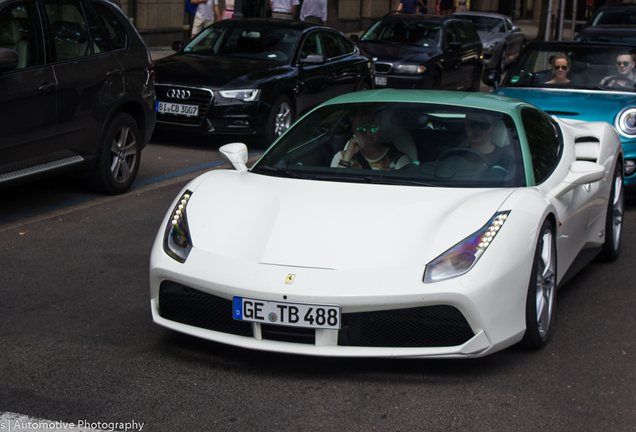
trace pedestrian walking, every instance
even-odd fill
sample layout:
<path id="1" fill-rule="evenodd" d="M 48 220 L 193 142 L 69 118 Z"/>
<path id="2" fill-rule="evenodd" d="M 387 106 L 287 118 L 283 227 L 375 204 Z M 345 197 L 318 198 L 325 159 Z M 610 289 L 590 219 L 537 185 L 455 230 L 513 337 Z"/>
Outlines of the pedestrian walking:
<path id="1" fill-rule="evenodd" d="M 319 24 L 325 25 L 327 21 L 327 0 L 304 0 L 301 7 L 300 16 L 300 20 L 314 23 Z"/>
<path id="2" fill-rule="evenodd" d="M 220 17 L 218 4 L 218 0 L 190 0 L 192 5 L 196 5 L 197 9 L 192 27 L 192 32 L 191 37 L 193 38 L 203 30 L 215 21 L 215 12 L 217 17 Z"/>
<path id="3" fill-rule="evenodd" d="M 269 2 L 272 13 L 272 18 L 287 19 L 294 19 L 296 15 L 297 9 L 299 4 L 299 0 L 272 0 Z"/>

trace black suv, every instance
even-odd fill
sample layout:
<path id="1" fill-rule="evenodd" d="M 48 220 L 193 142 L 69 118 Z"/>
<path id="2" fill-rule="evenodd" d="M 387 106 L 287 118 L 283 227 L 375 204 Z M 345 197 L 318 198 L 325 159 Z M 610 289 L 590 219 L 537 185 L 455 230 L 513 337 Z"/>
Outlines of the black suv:
<path id="1" fill-rule="evenodd" d="M 0 0 L 0 187 L 70 170 L 86 171 L 87 184 L 97 191 L 113 194 L 125 192 L 133 182 L 138 171 L 142 149 L 149 140 L 155 125 L 154 69 L 147 48 L 136 31 L 119 8 L 104 0 Z"/>
<path id="2" fill-rule="evenodd" d="M 387 87 L 403 89 L 440 89 L 478 91 L 483 70 L 483 47 L 479 37 L 470 22 L 454 15 L 444 16 L 397 13 L 390 13 L 377 22 L 358 39 L 354 37 L 360 50 L 374 58 L 375 66 L 375 88 Z"/>

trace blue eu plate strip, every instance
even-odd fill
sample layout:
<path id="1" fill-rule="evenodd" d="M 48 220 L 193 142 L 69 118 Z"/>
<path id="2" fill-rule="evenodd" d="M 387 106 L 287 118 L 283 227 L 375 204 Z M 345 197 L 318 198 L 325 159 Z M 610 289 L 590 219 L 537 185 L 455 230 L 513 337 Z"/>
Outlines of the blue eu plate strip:
<path id="1" fill-rule="evenodd" d="M 238 320 L 242 320 L 243 319 L 242 312 L 242 301 L 243 299 L 239 297 L 234 297 L 233 300 L 233 318 Z"/>

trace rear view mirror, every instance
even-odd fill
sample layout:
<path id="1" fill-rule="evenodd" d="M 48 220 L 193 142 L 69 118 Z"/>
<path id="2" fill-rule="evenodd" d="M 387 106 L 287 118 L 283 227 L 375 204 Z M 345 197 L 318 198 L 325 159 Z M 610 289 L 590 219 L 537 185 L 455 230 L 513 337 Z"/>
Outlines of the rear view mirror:
<path id="1" fill-rule="evenodd" d="M 172 44 L 172 49 L 175 51 L 179 51 L 185 44 L 184 42 L 180 41 L 174 41 Z"/>
<path id="2" fill-rule="evenodd" d="M 573 161 L 570 166 L 568 175 L 566 177 L 551 193 L 555 198 L 559 198 L 571 190 L 577 187 L 589 183 L 599 182 L 605 176 L 605 167 L 602 165 L 597 163 L 586 161 Z"/>
<path id="3" fill-rule="evenodd" d="M 482 82 L 486 85 L 495 89 L 496 89 L 500 86 L 501 80 L 502 77 L 500 72 L 496 70 L 488 70 L 482 77 Z"/>

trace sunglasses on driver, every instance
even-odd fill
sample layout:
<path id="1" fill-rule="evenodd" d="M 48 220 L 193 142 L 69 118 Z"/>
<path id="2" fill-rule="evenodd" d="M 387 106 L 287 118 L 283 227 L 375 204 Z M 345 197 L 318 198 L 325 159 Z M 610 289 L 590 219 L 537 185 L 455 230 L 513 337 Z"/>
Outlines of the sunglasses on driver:
<path id="1" fill-rule="evenodd" d="M 621 62 L 616 62 L 616 66 L 619 67 L 625 67 L 629 66 L 631 62 L 627 61 L 619 61 Z"/>

